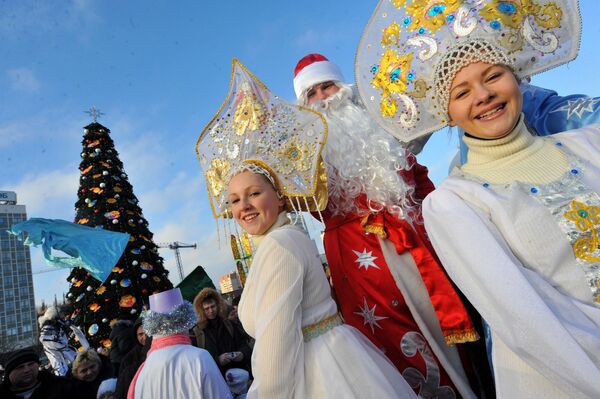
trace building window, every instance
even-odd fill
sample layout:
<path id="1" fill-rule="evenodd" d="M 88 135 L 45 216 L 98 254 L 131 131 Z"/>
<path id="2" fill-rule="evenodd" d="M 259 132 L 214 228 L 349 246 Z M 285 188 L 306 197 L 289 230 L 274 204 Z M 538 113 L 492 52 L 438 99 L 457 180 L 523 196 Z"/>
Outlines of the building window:
<path id="1" fill-rule="evenodd" d="M 10 328 L 6 329 L 6 334 L 9 336 L 13 336 L 18 334 L 18 328 L 16 327 L 12 327 L 14 328 Z"/>

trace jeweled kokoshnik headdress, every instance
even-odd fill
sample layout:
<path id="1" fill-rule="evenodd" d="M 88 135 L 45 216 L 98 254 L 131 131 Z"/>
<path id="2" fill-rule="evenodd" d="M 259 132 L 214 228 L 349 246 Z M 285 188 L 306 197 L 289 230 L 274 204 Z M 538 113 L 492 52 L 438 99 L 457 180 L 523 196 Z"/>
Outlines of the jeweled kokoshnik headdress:
<path id="1" fill-rule="evenodd" d="M 361 96 L 369 112 L 382 127 L 401 140 L 406 142 L 440 129 L 448 124 L 447 110 L 450 85 L 456 73 L 465 66 L 478 61 L 511 66 L 518 77 L 527 77 L 566 63 L 575 58 L 579 48 L 581 25 L 578 2 L 574 0 L 428 0 L 380 0 L 360 40 L 355 63 L 356 82 Z"/>
<path id="2" fill-rule="evenodd" d="M 277 189 L 285 198 L 290 210 L 303 211 L 322 211 L 326 205 L 327 197 L 326 176 L 320 155 L 327 136 L 327 127 L 324 117 L 315 111 L 284 101 L 276 96 L 235 58 L 232 63 L 232 71 L 229 93 L 214 117 L 203 130 L 196 144 L 196 149 L 206 180 L 207 190 L 214 218 L 228 218 L 232 216 L 228 206 L 227 186 L 231 177 L 242 170 L 267 171 Z"/>

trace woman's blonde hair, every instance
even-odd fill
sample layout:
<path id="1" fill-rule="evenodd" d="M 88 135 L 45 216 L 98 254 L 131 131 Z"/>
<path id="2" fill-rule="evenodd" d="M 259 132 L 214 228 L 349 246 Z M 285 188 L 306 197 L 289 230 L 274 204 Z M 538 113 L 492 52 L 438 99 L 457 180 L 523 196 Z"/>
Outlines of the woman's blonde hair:
<path id="1" fill-rule="evenodd" d="M 78 353 L 72 365 L 72 370 L 74 374 L 79 368 L 83 362 L 88 362 L 92 361 L 97 362 L 101 367 L 102 362 L 100 357 L 96 351 L 92 349 L 88 349 L 88 350 Z"/>

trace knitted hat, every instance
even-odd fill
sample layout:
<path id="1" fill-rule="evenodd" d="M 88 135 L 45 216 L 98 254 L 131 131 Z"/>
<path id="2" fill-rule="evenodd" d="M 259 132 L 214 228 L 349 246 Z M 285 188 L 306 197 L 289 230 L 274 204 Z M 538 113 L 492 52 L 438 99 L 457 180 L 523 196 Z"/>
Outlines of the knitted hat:
<path id="1" fill-rule="evenodd" d="M 39 363 L 39 357 L 37 353 L 31 349 L 26 349 L 18 350 L 9 355 L 6 361 L 4 366 L 5 372 L 5 376 L 9 376 L 12 371 L 19 366 L 25 363 L 33 361 Z"/>
<path id="2" fill-rule="evenodd" d="M 304 56 L 297 64 L 294 73 L 294 81 L 293 81 L 295 93 L 298 99 L 299 99 L 303 92 L 316 84 L 328 81 L 344 81 L 341 71 L 337 65 L 331 62 L 321 54 L 314 53 Z"/>

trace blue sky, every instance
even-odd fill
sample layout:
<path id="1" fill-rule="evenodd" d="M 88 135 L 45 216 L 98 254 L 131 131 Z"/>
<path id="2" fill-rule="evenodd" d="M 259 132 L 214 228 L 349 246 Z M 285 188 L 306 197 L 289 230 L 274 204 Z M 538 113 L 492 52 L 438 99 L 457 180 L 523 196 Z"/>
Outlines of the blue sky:
<path id="1" fill-rule="evenodd" d="M 237 57 L 273 91 L 284 98 L 293 99 L 292 75 L 297 60 L 307 53 L 320 52 L 339 64 L 348 80 L 353 80 L 353 60 L 360 35 L 377 1 L 239 1 L 219 2 L 197 1 L 56 1 L 0 1 L 0 190 L 15 190 L 31 216 L 73 220 L 78 183 L 82 128 L 91 121 L 84 111 L 94 104 L 105 114 L 99 121 L 109 128 L 157 242 L 177 241 L 198 243 L 198 250 L 182 250 L 186 273 L 201 263 L 216 283 L 219 276 L 234 269 L 228 248 L 217 249 L 215 224 L 211 216 L 199 165 L 194 152 L 195 140 L 227 94 L 231 57 Z M 584 93 L 600 97 L 600 84 L 596 71 L 600 61 L 597 44 L 600 37 L 600 27 L 594 19 L 600 14 L 600 1 L 582 0 L 583 36 L 579 58 L 567 65 L 534 78 L 534 84 L 552 88 L 563 94 Z M 437 183 L 446 175 L 448 164 L 455 152 L 456 139 L 439 132 L 418 159 L 430 168 L 433 180 Z M 36 303 L 67 291 L 66 270 L 34 275 Z M 48 268 L 35 248 L 32 253 L 34 271 Z M 163 250 L 168 268 L 175 272 L 174 258 L 169 250 Z"/>

